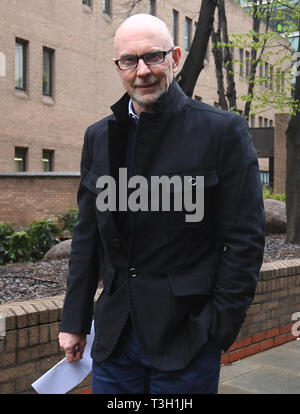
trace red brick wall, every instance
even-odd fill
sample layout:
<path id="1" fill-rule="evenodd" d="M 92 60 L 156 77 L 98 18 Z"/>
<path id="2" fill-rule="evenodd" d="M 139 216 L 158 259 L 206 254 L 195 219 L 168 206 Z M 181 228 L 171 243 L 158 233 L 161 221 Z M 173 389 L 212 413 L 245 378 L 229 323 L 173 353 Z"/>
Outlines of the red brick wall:
<path id="1" fill-rule="evenodd" d="M 5 317 L 6 325 L 6 336 L 0 336 L 0 394 L 35 393 L 31 386 L 31 384 L 64 357 L 59 348 L 57 339 L 63 301 L 63 296 L 54 297 L 0 305 L 0 316 Z M 293 322 L 292 317 L 293 312 L 300 312 L 300 260 L 270 262 L 263 265 L 254 300 L 249 309 L 248 313 L 238 337 L 228 352 L 223 354 L 222 363 L 232 362 L 269 348 L 296 339 L 291 332 Z M 90 387 L 91 379 L 89 375 L 73 392 Z"/>
<path id="2" fill-rule="evenodd" d="M 54 217 L 64 212 L 70 208 L 76 207 L 76 195 L 80 177 L 78 173 L 50 173 L 11 173 L 11 175 L 0 173 L 0 222 L 11 222 L 17 225 L 25 225 L 32 221 L 49 217 Z"/>
<path id="3" fill-rule="evenodd" d="M 248 311 L 247 315 L 237 339 L 227 352 L 223 354 L 222 363 L 232 362 L 243 358 L 253 354 L 295 339 L 291 332 L 293 322 L 291 318 L 293 313 L 300 312 L 300 259 L 284 261 L 277 261 L 263 264 L 254 299 Z"/>

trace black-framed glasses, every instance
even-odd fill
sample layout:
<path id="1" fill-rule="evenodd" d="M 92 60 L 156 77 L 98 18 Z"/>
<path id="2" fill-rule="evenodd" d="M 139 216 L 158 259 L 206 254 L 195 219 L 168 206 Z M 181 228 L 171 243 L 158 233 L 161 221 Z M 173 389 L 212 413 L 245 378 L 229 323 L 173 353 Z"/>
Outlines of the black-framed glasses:
<path id="1" fill-rule="evenodd" d="M 115 64 L 119 67 L 120 70 L 128 70 L 136 68 L 138 65 L 139 59 L 143 59 L 144 63 L 149 66 L 156 65 L 163 63 L 165 60 L 166 55 L 167 55 L 174 50 L 173 48 L 166 51 L 156 51 L 150 52 L 140 56 L 130 55 L 125 56 L 118 59 L 114 60 Z"/>

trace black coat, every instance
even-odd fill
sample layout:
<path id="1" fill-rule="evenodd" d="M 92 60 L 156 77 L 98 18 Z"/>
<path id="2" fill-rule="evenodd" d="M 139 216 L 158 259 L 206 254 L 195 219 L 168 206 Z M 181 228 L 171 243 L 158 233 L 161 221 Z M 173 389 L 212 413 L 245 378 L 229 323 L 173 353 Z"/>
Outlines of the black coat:
<path id="1" fill-rule="evenodd" d="M 132 175 L 143 175 L 150 182 L 151 176 L 204 176 L 204 218 L 198 222 L 185 222 L 186 211 L 137 211 L 130 215 L 130 233 L 119 231 L 125 214 L 110 211 L 100 212 L 96 207 L 96 199 L 101 189 L 96 187 L 98 176 L 109 175 L 117 179 L 119 168 L 124 166 L 130 123 L 128 115 L 128 94 L 124 95 L 112 108 L 114 114 L 90 126 L 85 133 L 81 165 L 81 179 L 78 192 L 79 220 L 74 230 L 66 297 L 64 305 L 61 331 L 88 334 L 93 316 L 93 298 L 97 287 L 100 270 L 104 260 L 108 262 L 104 279 L 104 289 L 96 305 L 95 316 L 95 339 L 91 354 L 98 362 L 109 356 L 130 313 L 143 350 L 149 361 L 156 367 L 163 370 L 179 369 L 185 367 L 208 338 L 226 351 L 237 336 L 254 295 L 263 257 L 264 241 L 264 216 L 262 194 L 256 153 L 246 123 L 241 117 L 188 98 L 174 81 L 157 106 L 154 113 L 141 113 L 135 141 Z"/>

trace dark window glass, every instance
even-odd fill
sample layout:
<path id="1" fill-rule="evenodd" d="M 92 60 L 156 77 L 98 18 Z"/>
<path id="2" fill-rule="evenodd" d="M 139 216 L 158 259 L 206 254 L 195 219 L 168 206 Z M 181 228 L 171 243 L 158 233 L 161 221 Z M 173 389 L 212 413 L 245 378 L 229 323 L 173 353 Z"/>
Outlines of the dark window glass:
<path id="1" fill-rule="evenodd" d="M 102 7 L 103 13 L 107 14 L 111 14 L 111 4 L 110 0 L 102 0 Z"/>
<path id="2" fill-rule="evenodd" d="M 54 151 L 48 150 L 43 150 L 42 165 L 42 170 L 45 172 L 49 171 L 53 171 L 53 163 Z"/>
<path id="3" fill-rule="evenodd" d="M 156 16 L 156 0 L 149 0 L 149 13 L 154 16 Z"/>
<path id="4" fill-rule="evenodd" d="M 192 21 L 190 18 L 186 17 L 185 22 L 185 50 L 189 51 L 192 41 Z"/>
<path id="5" fill-rule="evenodd" d="M 14 157 L 15 165 L 15 171 L 18 172 L 22 172 L 26 171 L 27 167 L 27 148 L 15 148 L 15 159 Z"/>
<path id="6" fill-rule="evenodd" d="M 43 95 L 52 96 L 53 94 L 53 61 L 54 51 L 51 49 L 43 47 Z"/>
<path id="7" fill-rule="evenodd" d="M 178 45 L 179 33 L 179 15 L 178 11 L 173 9 L 173 19 L 172 23 L 173 33 L 173 39 L 175 46 Z"/>

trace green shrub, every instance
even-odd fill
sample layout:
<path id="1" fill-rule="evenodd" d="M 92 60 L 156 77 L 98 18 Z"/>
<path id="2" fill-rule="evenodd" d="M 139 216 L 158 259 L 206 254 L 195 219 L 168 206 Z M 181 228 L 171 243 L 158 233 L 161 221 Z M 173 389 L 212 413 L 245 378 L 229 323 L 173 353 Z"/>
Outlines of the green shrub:
<path id="1" fill-rule="evenodd" d="M 14 232 L 10 235 L 6 237 L 8 244 L 8 262 L 25 262 L 30 260 L 31 256 L 31 242 L 29 237 L 26 231 L 22 231 L 18 232 Z"/>
<path id="2" fill-rule="evenodd" d="M 28 235 L 30 240 L 31 248 L 31 258 L 34 260 L 40 260 L 49 249 L 59 242 L 60 228 L 50 219 L 45 219 L 43 220 L 35 221 L 30 224 L 27 230 Z"/>
<path id="3" fill-rule="evenodd" d="M 11 224 L 9 223 L 0 222 L 0 265 L 6 264 L 9 260 L 9 242 L 8 237 L 12 235 L 14 232 L 14 230 Z"/>
<path id="4" fill-rule="evenodd" d="M 263 186 L 263 198 L 266 199 L 272 199 L 279 200 L 285 202 L 286 200 L 286 195 L 284 194 L 274 193 L 272 188 L 265 186 Z"/>
<path id="5" fill-rule="evenodd" d="M 41 260 L 46 252 L 52 247 L 59 242 L 59 238 L 63 230 L 68 230 L 72 234 L 74 226 L 77 220 L 78 210 L 76 209 L 70 209 L 58 217 L 58 223 L 51 219 L 38 220 L 30 223 L 24 231 L 15 231 L 12 224 L 0 222 L 0 265 L 12 262 L 36 261 Z"/>
<path id="6" fill-rule="evenodd" d="M 78 209 L 76 208 L 70 208 L 64 213 L 58 216 L 58 223 L 60 224 L 62 231 L 67 230 L 72 234 L 74 227 L 77 221 L 78 211 Z"/>

